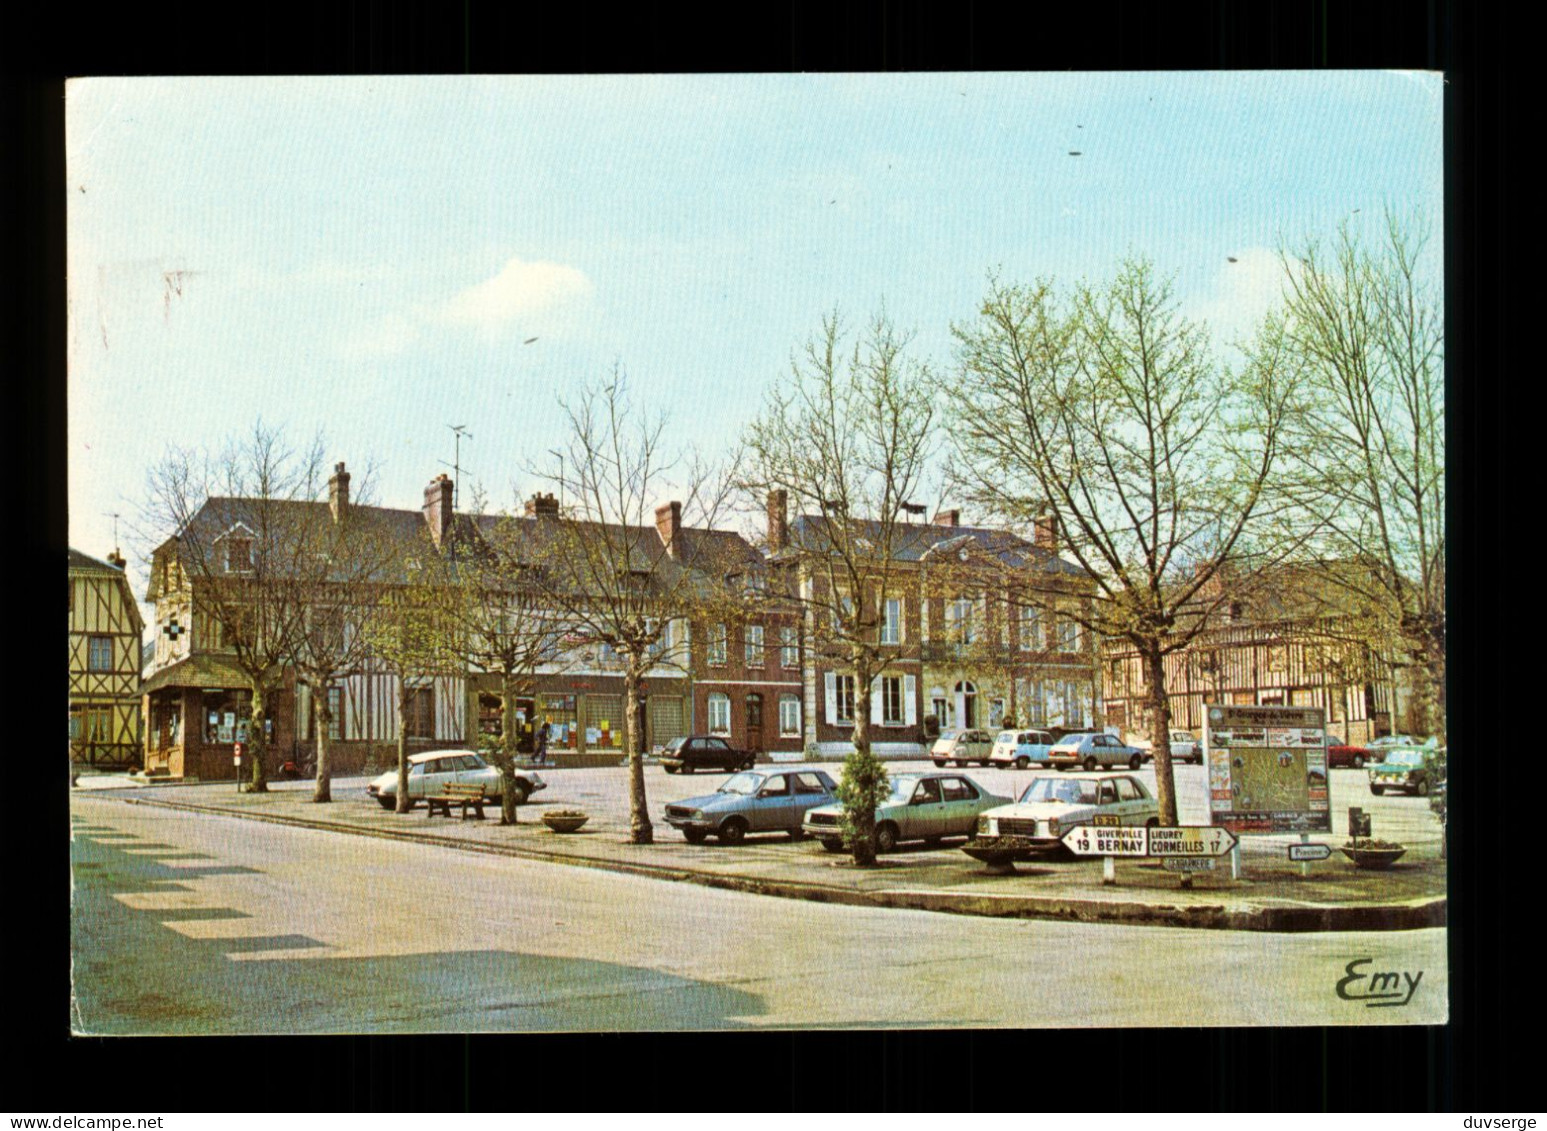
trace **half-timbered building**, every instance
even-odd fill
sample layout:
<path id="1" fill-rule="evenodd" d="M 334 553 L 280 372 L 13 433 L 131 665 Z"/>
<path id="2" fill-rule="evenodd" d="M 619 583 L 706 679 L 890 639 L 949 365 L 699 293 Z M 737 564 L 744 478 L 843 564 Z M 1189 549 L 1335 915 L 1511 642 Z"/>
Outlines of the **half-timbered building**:
<path id="1" fill-rule="evenodd" d="M 105 562 L 70 548 L 69 557 L 70 759 L 79 765 L 119 769 L 140 764 L 140 696 L 143 620 L 125 572 L 125 561 L 116 551 Z"/>

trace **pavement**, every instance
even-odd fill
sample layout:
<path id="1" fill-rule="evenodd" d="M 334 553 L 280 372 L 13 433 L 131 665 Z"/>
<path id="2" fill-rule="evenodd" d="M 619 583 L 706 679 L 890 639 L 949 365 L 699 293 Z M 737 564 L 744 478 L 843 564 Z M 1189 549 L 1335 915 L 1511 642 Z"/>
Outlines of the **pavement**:
<path id="1" fill-rule="evenodd" d="M 540 770 L 549 787 L 520 809 L 517 826 L 500 826 L 496 820 L 429 819 L 422 806 L 403 816 L 383 809 L 365 794 L 366 777 L 335 778 L 331 805 L 311 802 L 312 782 L 273 782 L 267 794 L 238 793 L 235 783 L 144 785 L 113 774 L 82 778 L 78 788 L 105 799 L 546 861 L 766 895 L 842 904 L 940 911 L 983 916 L 1281 932 L 1414 930 L 1446 924 L 1446 862 L 1440 858 L 1440 827 L 1423 798 L 1370 795 L 1363 771 L 1333 770 L 1330 786 L 1335 824 L 1345 823 L 1347 806 L 1358 805 L 1373 817 L 1373 836 L 1406 844 L 1408 853 L 1388 871 L 1360 871 L 1338 853 L 1302 872 L 1285 850 L 1298 836 L 1256 836 L 1242 839 L 1242 878 L 1232 880 L 1227 857 L 1215 871 L 1196 874 L 1190 891 L 1154 861 L 1118 859 L 1115 885 L 1103 885 L 1101 860 L 1059 860 L 1019 865 L 1013 874 L 997 875 L 959 850 L 962 840 L 948 840 L 938 848 L 905 845 L 872 868 L 856 868 L 846 854 L 830 854 L 811 840 L 793 841 L 784 834 L 752 835 L 738 846 L 689 845 L 662 819 L 665 804 L 713 791 L 725 775 L 673 776 L 647 766 L 646 781 L 656 844 L 629 844 L 625 768 Z M 1181 823 L 1205 824 L 1206 786 L 1203 766 L 1176 768 Z M 1030 772 L 971 768 L 966 774 L 993 793 L 1018 795 Z M 539 822 L 543 809 L 583 809 L 592 819 L 577 834 L 554 834 Z M 1336 848 L 1346 838 L 1334 832 L 1311 838 Z M 893 772 L 933 768 L 920 761 L 892 766 Z M 1139 771 L 1152 784 L 1153 770 Z"/>

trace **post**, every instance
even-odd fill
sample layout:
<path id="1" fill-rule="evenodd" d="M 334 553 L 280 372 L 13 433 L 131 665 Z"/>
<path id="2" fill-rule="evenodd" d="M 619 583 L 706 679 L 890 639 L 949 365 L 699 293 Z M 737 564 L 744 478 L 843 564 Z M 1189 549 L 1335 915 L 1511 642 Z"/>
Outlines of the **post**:
<path id="1" fill-rule="evenodd" d="M 1115 859 L 1112 855 L 1103 856 L 1103 885 L 1115 885 Z"/>
<path id="2" fill-rule="evenodd" d="M 1300 862 L 1300 870 L 1302 877 L 1309 877 L 1310 873 L 1310 863 L 1307 859 Z M 1300 841 L 1302 845 L 1310 843 L 1310 834 L 1302 832 L 1300 835 Z"/>
<path id="3" fill-rule="evenodd" d="M 1241 868 L 1240 861 L 1240 845 L 1238 841 L 1230 850 L 1231 876 L 1232 880 L 1239 880 Z"/>
<path id="4" fill-rule="evenodd" d="M 242 777 L 241 773 L 242 751 L 242 744 L 238 742 L 234 744 L 234 752 L 233 757 L 234 765 L 237 771 L 236 776 L 236 784 L 238 793 L 242 793 Z"/>

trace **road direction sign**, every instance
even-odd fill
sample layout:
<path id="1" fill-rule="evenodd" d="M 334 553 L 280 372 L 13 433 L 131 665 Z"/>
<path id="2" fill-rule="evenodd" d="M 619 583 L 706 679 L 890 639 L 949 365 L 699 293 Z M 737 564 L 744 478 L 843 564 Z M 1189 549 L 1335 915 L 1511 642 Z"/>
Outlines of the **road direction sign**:
<path id="1" fill-rule="evenodd" d="M 1189 873 L 1216 869 L 1216 859 L 1212 857 L 1195 857 L 1169 856 L 1162 859 L 1162 867 L 1169 872 Z"/>
<path id="2" fill-rule="evenodd" d="M 1148 829 L 1147 855 L 1154 857 L 1217 857 L 1227 854 L 1237 843 L 1237 837 L 1226 828 L 1219 826 L 1161 826 Z"/>
<path id="3" fill-rule="evenodd" d="M 1329 858 L 1332 850 L 1329 845 L 1317 843 L 1303 843 L 1288 846 L 1288 858 L 1292 861 L 1308 861 L 1323 860 Z"/>
<path id="4" fill-rule="evenodd" d="M 1098 827 L 1081 825 L 1071 830 L 1062 837 L 1062 842 L 1073 852 L 1078 855 L 1117 856 L 1145 856 L 1147 852 L 1147 829 L 1138 827 Z"/>

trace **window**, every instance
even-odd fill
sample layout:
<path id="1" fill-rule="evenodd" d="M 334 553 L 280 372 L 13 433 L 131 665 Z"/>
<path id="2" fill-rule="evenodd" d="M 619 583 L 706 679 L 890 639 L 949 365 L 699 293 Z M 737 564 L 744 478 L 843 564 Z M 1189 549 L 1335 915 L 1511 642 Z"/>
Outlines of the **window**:
<path id="1" fill-rule="evenodd" d="M 760 625 L 747 625 L 744 630 L 744 658 L 745 666 L 749 668 L 761 668 L 765 665 L 764 644 L 764 628 Z"/>
<path id="2" fill-rule="evenodd" d="M 839 723 L 852 723 L 854 719 L 855 697 L 855 680 L 853 675 L 836 675 L 835 683 L 836 693 L 836 718 Z"/>
<path id="3" fill-rule="evenodd" d="M 230 537 L 225 544 L 225 567 L 227 572 L 252 572 L 252 542 L 250 538 L 240 537 Z"/>
<path id="4" fill-rule="evenodd" d="M 881 684 L 882 712 L 883 722 L 887 725 L 901 725 L 903 721 L 903 709 L 902 678 L 895 676 L 882 677 Z"/>
<path id="5" fill-rule="evenodd" d="M 1084 703 L 1088 690 L 1086 685 L 1073 682 L 1064 683 L 1062 691 L 1064 714 L 1064 725 L 1068 727 L 1081 727 L 1085 725 L 1084 716 Z"/>
<path id="6" fill-rule="evenodd" d="M 918 783 L 912 798 L 912 804 L 930 804 L 939 802 L 941 798 L 939 781 L 935 779 L 924 779 Z"/>
<path id="7" fill-rule="evenodd" d="M 827 794 L 827 789 L 819 777 L 813 773 L 799 773 L 794 776 L 795 792 L 799 794 Z"/>
<path id="8" fill-rule="evenodd" d="M 713 734 L 728 735 L 731 729 L 730 710 L 730 701 L 727 695 L 716 693 L 711 693 L 708 698 L 708 729 Z"/>
<path id="9" fill-rule="evenodd" d="M 1019 642 L 1019 649 L 1023 651 L 1040 651 L 1043 647 L 1040 609 L 1023 607 L 1020 611 Z"/>
<path id="10" fill-rule="evenodd" d="M 333 740 L 341 740 L 345 739 L 344 726 L 344 716 L 343 687 L 334 686 L 327 689 L 328 712 L 330 716 L 328 737 Z"/>
<path id="11" fill-rule="evenodd" d="M 88 670 L 94 672 L 106 672 L 113 670 L 112 638 L 107 636 L 91 636 L 88 641 Z"/>
<path id="12" fill-rule="evenodd" d="M 433 689 L 426 687 L 410 690 L 406 706 L 405 733 L 409 739 L 434 739 L 434 712 Z"/>
<path id="13" fill-rule="evenodd" d="M 950 602 L 947 611 L 947 621 L 950 638 L 955 642 L 962 644 L 973 644 L 977 636 L 973 613 L 973 603 L 970 599 L 960 598 Z"/>
<path id="14" fill-rule="evenodd" d="M 722 666 L 727 664 L 728 648 L 728 634 L 725 624 L 719 623 L 710 626 L 709 638 L 707 648 L 707 661 L 709 665 Z"/>
<path id="15" fill-rule="evenodd" d="M 799 737 L 801 733 L 801 701 L 796 695 L 784 695 L 780 697 L 779 708 L 779 724 L 781 737 Z"/>
<path id="16" fill-rule="evenodd" d="M 1142 796 L 1137 785 L 1131 779 L 1124 777 L 1116 779 L 1116 786 L 1119 799 L 1123 801 L 1135 801 L 1142 800 Z"/>
<path id="17" fill-rule="evenodd" d="M 797 668 L 799 664 L 798 630 L 796 626 L 791 625 L 781 628 L 781 666 L 790 669 Z"/>
<path id="18" fill-rule="evenodd" d="M 976 800 L 978 795 L 975 789 L 963 779 L 957 778 L 941 779 L 943 798 L 946 802 Z"/>
<path id="19" fill-rule="evenodd" d="M 111 741 L 112 717 L 112 709 L 107 706 L 84 705 L 71 708 L 70 717 L 70 738 L 72 742 L 105 743 Z"/>
<path id="20" fill-rule="evenodd" d="M 832 622 L 832 628 L 835 633 L 846 633 L 853 619 L 854 605 L 852 597 L 845 595 L 839 598 L 838 605 L 831 610 Z"/>
<path id="21" fill-rule="evenodd" d="M 251 696 L 249 691 L 236 689 L 232 690 L 206 690 L 203 696 L 204 729 L 203 742 L 225 744 L 247 741 L 251 710 Z"/>
<path id="22" fill-rule="evenodd" d="M 888 598 L 885 603 L 880 643 L 894 645 L 901 643 L 902 600 L 897 598 Z"/>
<path id="23" fill-rule="evenodd" d="M 790 796 L 790 785 L 787 776 L 783 774 L 778 774 L 767 778 L 759 791 L 759 796 Z"/>

